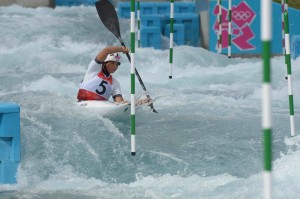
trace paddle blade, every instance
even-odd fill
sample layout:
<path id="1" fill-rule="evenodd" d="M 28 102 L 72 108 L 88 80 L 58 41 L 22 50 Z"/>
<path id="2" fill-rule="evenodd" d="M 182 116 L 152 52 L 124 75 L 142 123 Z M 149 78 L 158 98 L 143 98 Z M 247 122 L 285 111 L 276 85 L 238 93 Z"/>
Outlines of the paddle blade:
<path id="1" fill-rule="evenodd" d="M 108 30 L 109 30 L 120 40 L 121 37 L 120 32 L 119 23 L 116 11 L 114 7 L 109 0 L 100 0 L 95 3 L 98 14 L 102 22 Z"/>

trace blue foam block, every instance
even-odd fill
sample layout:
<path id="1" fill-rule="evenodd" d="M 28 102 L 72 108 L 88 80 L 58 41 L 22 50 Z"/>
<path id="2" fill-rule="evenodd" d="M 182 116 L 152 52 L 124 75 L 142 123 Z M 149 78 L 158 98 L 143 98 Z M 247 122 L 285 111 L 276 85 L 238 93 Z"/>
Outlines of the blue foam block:
<path id="1" fill-rule="evenodd" d="M 157 14 L 169 14 L 170 12 L 170 3 L 168 2 L 157 2 L 156 5 Z"/>
<path id="2" fill-rule="evenodd" d="M 162 32 L 165 25 L 165 17 L 164 15 L 154 14 L 145 14 L 147 15 L 142 15 L 141 18 L 141 23 L 143 26 L 152 27 L 156 27 L 160 28 L 160 32 L 161 30 Z"/>
<path id="3" fill-rule="evenodd" d="M 82 5 L 82 1 L 80 0 L 55 0 L 55 5 L 58 6 L 77 6 Z"/>
<path id="4" fill-rule="evenodd" d="M 185 45 L 199 46 L 200 28 L 199 29 L 200 25 L 199 14 L 191 13 L 179 13 L 174 15 L 174 22 L 178 24 L 182 24 L 184 25 L 185 33 Z"/>
<path id="5" fill-rule="evenodd" d="M 18 104 L 12 103 L 0 103 L 0 113 L 18 113 L 20 112 L 20 108 Z"/>
<path id="6" fill-rule="evenodd" d="M 150 27 L 142 26 L 141 31 L 141 46 L 144 47 L 154 47 L 156 49 L 161 49 L 161 32 L 159 27 Z"/>
<path id="7" fill-rule="evenodd" d="M 0 160 L 3 161 L 9 161 L 11 160 L 11 156 L 12 142 L 12 138 L 10 137 L 0 137 L 0 151 L 1 149 L 0 156 Z"/>
<path id="8" fill-rule="evenodd" d="M 95 3 L 99 0 L 83 0 L 83 5 L 86 6 L 95 6 Z"/>
<path id="9" fill-rule="evenodd" d="M 54 1 L 56 6 L 82 6 L 80 5 L 89 6 L 95 6 L 95 3 L 98 1 L 96 0 L 56 0 Z"/>
<path id="10" fill-rule="evenodd" d="M 9 184 L 16 183 L 16 177 L 17 169 L 20 159 L 20 108 L 18 104 L 12 103 L 0 103 L 0 183 Z"/>
<path id="11" fill-rule="evenodd" d="M 0 161 L 0 183 L 5 184 L 15 184 L 17 182 L 16 179 L 17 170 L 19 163 L 19 162 L 4 161 Z"/>
<path id="12" fill-rule="evenodd" d="M 175 2 L 174 5 L 174 12 L 177 13 L 194 13 L 195 11 L 195 2 Z"/>
<path id="13" fill-rule="evenodd" d="M 141 2 L 140 5 L 140 12 L 141 16 L 147 14 L 158 14 L 157 9 L 157 4 L 154 2 Z"/>
<path id="14" fill-rule="evenodd" d="M 128 2 L 119 2 L 118 5 L 118 10 L 117 8 L 118 14 L 118 16 L 121 18 L 129 19 L 130 17 L 130 3 Z"/>
<path id="15" fill-rule="evenodd" d="M 18 161 L 20 160 L 20 109 L 19 105 L 11 103 L 1 103 L 0 106 L 0 151 L 3 152 L 3 157 L 1 154 L 2 159 L 0 157 L 0 161 L 3 160 L 7 160 Z M 9 154 L 9 157 L 6 155 Z"/>

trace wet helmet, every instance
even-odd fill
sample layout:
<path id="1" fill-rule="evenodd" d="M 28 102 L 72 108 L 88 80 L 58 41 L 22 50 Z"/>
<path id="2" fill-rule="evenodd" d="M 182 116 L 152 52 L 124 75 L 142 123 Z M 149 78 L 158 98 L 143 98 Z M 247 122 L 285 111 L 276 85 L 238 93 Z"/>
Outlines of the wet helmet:
<path id="1" fill-rule="evenodd" d="M 105 62 L 112 61 L 116 62 L 119 62 L 120 65 L 120 61 L 121 57 L 118 53 L 111 53 L 113 54 L 109 54 L 104 61 Z"/>

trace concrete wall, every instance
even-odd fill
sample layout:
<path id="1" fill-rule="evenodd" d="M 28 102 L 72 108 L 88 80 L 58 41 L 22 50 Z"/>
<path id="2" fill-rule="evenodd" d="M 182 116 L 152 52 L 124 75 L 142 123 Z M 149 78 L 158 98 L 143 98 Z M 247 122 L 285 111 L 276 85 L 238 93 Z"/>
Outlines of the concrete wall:
<path id="1" fill-rule="evenodd" d="M 17 4 L 26 7 L 34 7 L 32 8 L 41 7 L 54 7 L 54 0 L 0 0 L 0 6 L 8 6 L 13 4 Z"/>
<path id="2" fill-rule="evenodd" d="M 195 12 L 199 13 L 200 17 L 200 35 L 201 41 L 200 46 L 206 49 L 210 48 L 209 47 L 209 9 L 209 1 L 205 0 L 193 0 L 195 3 Z"/>

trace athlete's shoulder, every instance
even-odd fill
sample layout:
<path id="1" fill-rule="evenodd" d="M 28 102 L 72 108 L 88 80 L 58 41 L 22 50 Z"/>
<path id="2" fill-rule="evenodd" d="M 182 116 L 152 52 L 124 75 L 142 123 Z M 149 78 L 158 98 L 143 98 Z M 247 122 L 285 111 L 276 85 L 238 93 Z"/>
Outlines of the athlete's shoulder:
<path id="1" fill-rule="evenodd" d="M 112 83 L 115 85 L 120 85 L 119 81 L 112 76 Z"/>

